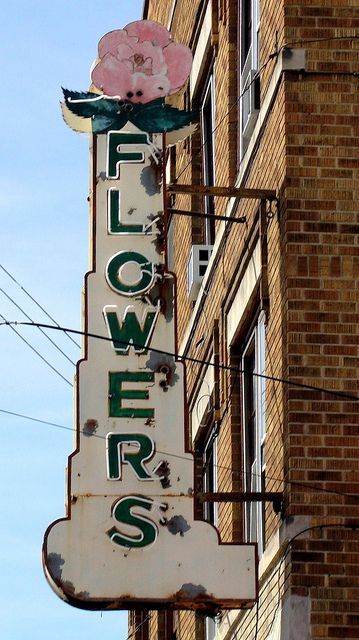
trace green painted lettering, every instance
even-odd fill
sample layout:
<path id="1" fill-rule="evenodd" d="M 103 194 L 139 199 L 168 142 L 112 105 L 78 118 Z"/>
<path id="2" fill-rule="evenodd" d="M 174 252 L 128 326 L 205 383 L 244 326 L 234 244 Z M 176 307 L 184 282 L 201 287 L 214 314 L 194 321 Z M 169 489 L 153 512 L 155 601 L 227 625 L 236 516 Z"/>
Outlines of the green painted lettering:
<path id="1" fill-rule="evenodd" d="M 154 266 L 146 257 L 139 253 L 132 251 L 120 251 L 110 259 L 106 267 L 106 278 L 108 283 L 114 290 L 123 295 L 128 296 L 133 296 L 144 292 L 152 287 L 155 273 Z"/>
<path id="2" fill-rule="evenodd" d="M 120 192 L 116 189 L 109 189 L 108 194 L 108 211 L 109 229 L 110 233 L 114 234 L 118 234 L 143 233 L 143 224 L 125 224 L 121 223 L 120 218 Z"/>
<path id="3" fill-rule="evenodd" d="M 143 163 L 145 158 L 144 151 L 138 149 L 138 147 L 147 147 L 150 143 L 147 133 L 129 133 L 123 132 L 111 131 L 108 133 L 107 146 L 108 153 L 107 160 L 107 178 L 119 178 L 119 165 L 123 163 Z M 129 145 L 135 145 L 137 148 L 128 150 L 125 148 Z"/>
<path id="4" fill-rule="evenodd" d="M 116 523 L 130 525 L 138 529 L 138 533 L 133 535 L 125 534 L 114 527 L 107 532 L 113 542 L 121 546 L 128 548 L 139 548 L 147 546 L 155 542 L 158 534 L 158 529 L 155 523 L 145 516 L 137 513 L 132 513 L 133 509 L 138 508 L 150 511 L 154 503 L 150 498 L 139 496 L 127 496 L 120 499 L 115 505 L 113 509 L 112 516 Z"/>
<path id="5" fill-rule="evenodd" d="M 131 467 L 138 479 L 144 481 L 153 480 L 153 478 L 146 468 L 144 463 L 151 459 L 155 452 L 155 446 L 153 440 L 144 434 L 121 434 L 109 433 L 107 436 L 107 458 L 108 480 L 122 480 L 122 465 L 127 464 Z M 134 450 L 127 449 L 126 452 L 123 445 L 133 445 Z"/>
<path id="6" fill-rule="evenodd" d="M 154 418 L 154 408 L 139 408 L 123 407 L 123 400 L 148 400 L 149 394 L 147 389 L 142 390 L 138 389 L 123 389 L 123 382 L 133 382 L 154 383 L 154 372 L 109 372 L 109 417 L 115 417 Z"/>
<path id="7" fill-rule="evenodd" d="M 123 322 L 119 321 L 118 316 L 112 305 L 104 308 L 104 315 L 113 346 L 118 355 L 128 355 L 131 345 L 136 353 L 146 353 L 156 322 L 159 310 L 152 311 L 146 310 L 143 315 L 142 321 L 140 322 L 135 311 L 132 311 L 133 307 L 128 307 L 125 311 Z"/>

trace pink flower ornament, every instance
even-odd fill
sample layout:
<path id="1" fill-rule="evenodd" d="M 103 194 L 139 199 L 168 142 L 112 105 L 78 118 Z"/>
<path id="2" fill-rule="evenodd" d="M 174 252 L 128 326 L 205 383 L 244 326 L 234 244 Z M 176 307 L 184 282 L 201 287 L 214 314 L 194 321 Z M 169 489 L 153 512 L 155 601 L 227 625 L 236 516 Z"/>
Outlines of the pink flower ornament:
<path id="1" fill-rule="evenodd" d="M 96 62 L 91 75 L 92 81 L 96 88 L 106 95 L 135 103 L 145 103 L 174 94 L 183 86 L 189 75 L 192 64 L 192 53 L 188 47 L 172 42 L 170 34 L 165 27 L 154 21 L 145 20 L 131 23 L 121 30 L 111 31 L 102 38 L 99 43 L 99 58 Z"/>

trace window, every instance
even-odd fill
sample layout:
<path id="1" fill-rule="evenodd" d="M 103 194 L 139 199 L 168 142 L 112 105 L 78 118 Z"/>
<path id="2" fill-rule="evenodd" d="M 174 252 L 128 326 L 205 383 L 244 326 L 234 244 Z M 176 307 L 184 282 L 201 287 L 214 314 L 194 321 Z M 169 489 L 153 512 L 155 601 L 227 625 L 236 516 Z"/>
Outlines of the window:
<path id="1" fill-rule="evenodd" d="M 214 74 L 213 70 L 206 85 L 203 97 L 201 107 L 202 161 L 203 165 L 203 174 L 202 176 L 204 185 L 213 186 L 215 182 L 215 162 L 214 158 L 215 142 L 214 138 L 215 116 L 214 85 Z M 204 244 L 212 245 L 214 242 L 215 228 L 214 219 L 207 218 L 205 222 Z M 204 208 L 205 213 L 214 214 L 214 202 L 212 196 L 205 197 Z"/>
<path id="2" fill-rule="evenodd" d="M 133 637 L 133 640 L 149 640 L 149 626 L 150 612 L 147 610 L 139 610 L 137 611 L 132 611 L 130 615 L 130 623 L 132 628 L 131 633 L 131 637 Z"/>
<path id="3" fill-rule="evenodd" d="M 240 149 L 242 158 L 246 151 L 249 140 L 254 128 L 260 105 L 260 88 L 259 79 L 256 75 L 259 68 L 259 41 L 260 19 L 260 11 L 259 0 L 239 0 L 239 20 L 240 62 L 239 66 L 240 70 L 239 86 L 240 102 Z"/>
<path id="4" fill-rule="evenodd" d="M 159 611 L 157 615 L 157 623 L 158 627 L 157 636 L 156 635 L 157 640 L 176 640 L 176 633 L 174 627 L 174 616 L 173 611 L 169 610 L 165 610 L 163 611 Z"/>
<path id="5" fill-rule="evenodd" d="M 242 351 L 242 408 L 243 444 L 244 492 L 265 492 L 265 437 L 266 433 L 265 414 L 265 379 L 254 374 L 265 375 L 265 332 L 264 317 L 261 313 Z M 250 542 L 257 541 L 259 557 L 263 552 L 265 545 L 265 512 L 263 502 L 250 501 L 244 503 L 245 541 Z"/>

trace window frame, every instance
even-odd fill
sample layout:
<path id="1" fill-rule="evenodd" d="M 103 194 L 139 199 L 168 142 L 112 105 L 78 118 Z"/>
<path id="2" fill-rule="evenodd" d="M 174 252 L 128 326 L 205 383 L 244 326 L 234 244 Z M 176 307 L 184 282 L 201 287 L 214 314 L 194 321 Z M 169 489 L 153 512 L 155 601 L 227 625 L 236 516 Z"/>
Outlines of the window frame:
<path id="1" fill-rule="evenodd" d="M 218 489 L 218 436 L 216 423 L 212 423 L 207 429 L 207 434 L 204 441 L 201 453 L 202 459 L 202 473 L 203 493 L 216 493 Z M 212 502 L 203 502 L 203 519 L 214 526 L 218 526 L 218 503 Z"/>
<path id="2" fill-rule="evenodd" d="M 238 116 L 239 122 L 239 138 L 240 162 L 245 154 L 256 122 L 260 105 L 260 79 L 256 75 L 260 67 L 259 52 L 260 22 L 260 0 L 238 0 L 238 39 L 239 43 L 238 78 L 239 110 Z"/>
<path id="3" fill-rule="evenodd" d="M 257 318 L 244 343 L 241 355 L 241 385 L 242 389 L 241 400 L 242 427 L 243 445 L 242 449 L 243 481 L 244 492 L 265 492 L 265 482 L 266 463 L 265 456 L 266 434 L 266 393 L 265 376 L 265 316 L 262 311 Z M 266 540 L 265 535 L 265 506 L 263 501 L 249 501 L 244 503 L 244 538 L 246 542 L 257 542 L 259 558 L 265 549 Z"/>
<path id="4" fill-rule="evenodd" d="M 215 101 L 215 69 L 213 64 L 208 75 L 200 103 L 201 138 L 202 154 L 202 176 L 203 184 L 209 186 L 214 186 L 215 182 L 215 152 L 216 148 L 215 143 L 215 114 L 216 110 Z M 215 220 L 207 217 L 204 224 L 204 244 L 213 245 L 215 237 Z M 210 214 L 215 214 L 213 195 L 204 197 L 204 212 Z"/>

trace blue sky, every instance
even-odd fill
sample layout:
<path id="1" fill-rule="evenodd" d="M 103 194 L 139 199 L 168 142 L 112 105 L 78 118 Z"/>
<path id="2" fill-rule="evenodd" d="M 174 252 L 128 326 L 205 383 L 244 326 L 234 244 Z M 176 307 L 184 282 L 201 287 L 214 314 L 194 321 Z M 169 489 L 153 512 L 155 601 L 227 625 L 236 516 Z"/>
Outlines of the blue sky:
<path id="1" fill-rule="evenodd" d="M 68 129 L 62 120 L 59 107 L 62 86 L 76 90 L 86 90 L 89 85 L 89 71 L 96 54 L 98 40 L 107 32 L 142 17 L 142 0 L 103 0 L 99 2 L 84 0 L 12 0 L 1 13 L 1 73 L 3 92 L 0 108 L 2 129 L 0 141 L 0 266 L 0 312 L 6 319 L 19 321 L 27 319 L 8 297 L 36 321 L 49 322 L 48 318 L 25 293 L 19 285 L 35 298 L 59 324 L 77 329 L 81 329 L 81 293 L 84 275 L 88 268 L 88 139 Z M 0 635 L 3 640 L 22 640 L 26 638 L 61 640 L 94 640 L 109 634 L 119 640 L 127 639 L 127 615 L 119 612 L 87 612 L 74 609 L 57 598 L 47 584 L 42 572 L 41 550 L 44 531 L 51 522 L 64 514 L 66 462 L 73 445 L 73 365 L 35 328 L 16 327 L 17 331 L 59 371 L 54 373 L 8 326 L 0 326 L 0 425 L 1 447 L 0 482 L 1 507 L 0 530 Z M 55 332 L 48 334 L 74 363 L 80 357 L 80 349 L 65 336 Z M 17 413 L 62 425 L 68 430 L 13 416 L 6 412 Z"/>

